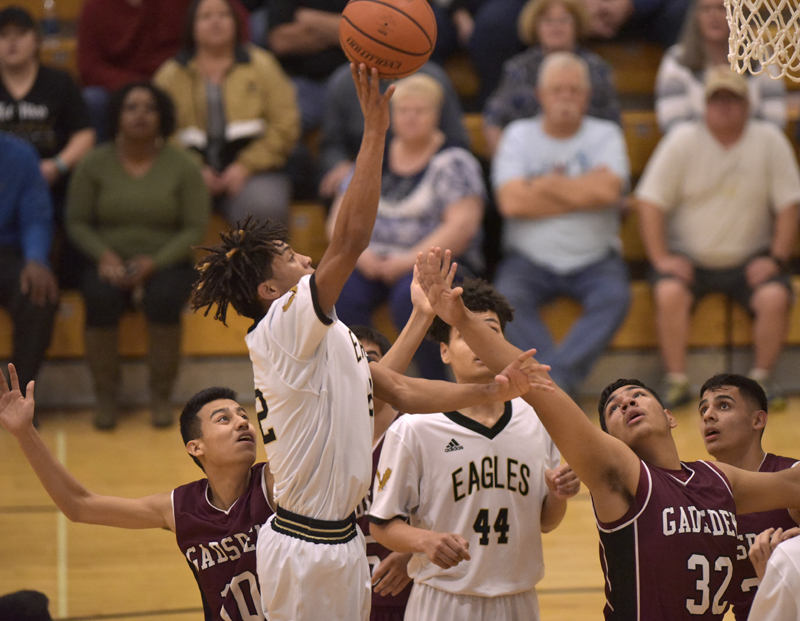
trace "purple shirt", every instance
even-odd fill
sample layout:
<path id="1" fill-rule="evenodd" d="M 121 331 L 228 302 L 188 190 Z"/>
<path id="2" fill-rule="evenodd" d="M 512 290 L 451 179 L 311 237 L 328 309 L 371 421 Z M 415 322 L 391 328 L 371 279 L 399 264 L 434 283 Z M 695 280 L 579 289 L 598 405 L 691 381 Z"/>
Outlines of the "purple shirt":
<path id="1" fill-rule="evenodd" d="M 367 544 L 366 549 L 371 575 L 377 567 L 392 551 L 376 542 L 370 535 L 370 522 L 367 514 L 371 506 L 373 498 L 373 489 L 385 436 L 374 446 L 372 456 L 372 482 L 365 498 L 356 510 L 357 522 L 366 538 Z M 405 610 L 413 584 L 412 580 L 398 596 L 383 596 L 372 590 L 372 599 L 371 620 L 375 620 L 380 608 L 391 608 Z M 401 416 L 399 413 L 395 420 Z"/>
<path id="2" fill-rule="evenodd" d="M 626 515 L 612 523 L 597 522 L 600 538 L 600 558 L 606 580 L 605 619 L 617 621 L 672 621 L 683 619 L 721 620 L 728 606 L 728 588 L 732 583 L 737 543 L 736 508 L 728 480 L 715 465 L 702 461 L 683 463 L 681 472 L 662 469 L 642 463 L 637 492 Z"/>
<path id="3" fill-rule="evenodd" d="M 233 621 L 263 617 L 256 565 L 256 542 L 259 529 L 273 513 L 268 504 L 263 479 L 263 462 L 252 466 L 248 490 L 226 512 L 214 507 L 208 499 L 208 480 L 204 479 L 176 488 L 172 497 L 177 543 L 192 568 L 202 595 L 205 621 L 220 621 L 224 618 Z M 222 616 L 223 606 L 227 616 Z"/>
<path id="4" fill-rule="evenodd" d="M 755 569 L 749 559 L 748 554 L 749 549 L 758 534 L 769 528 L 781 528 L 785 530 L 798 526 L 786 509 L 768 511 L 738 515 L 739 544 L 737 548 L 735 583 L 740 591 L 733 605 L 733 611 L 737 621 L 747 621 L 750 609 L 758 587 L 758 581 Z M 790 468 L 799 462 L 795 459 L 767 453 L 757 472 L 776 472 Z"/>

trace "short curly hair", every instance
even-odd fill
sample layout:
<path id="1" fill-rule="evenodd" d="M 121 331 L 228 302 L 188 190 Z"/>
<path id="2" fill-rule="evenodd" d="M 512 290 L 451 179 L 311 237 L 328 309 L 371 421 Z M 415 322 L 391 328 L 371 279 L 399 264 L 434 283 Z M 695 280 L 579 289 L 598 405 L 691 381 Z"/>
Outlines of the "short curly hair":
<path id="1" fill-rule="evenodd" d="M 494 312 L 498 317 L 503 332 L 507 324 L 513 320 L 514 310 L 506 298 L 496 290 L 493 286 L 483 279 L 466 279 L 459 285 L 463 288 L 462 299 L 467 309 L 473 312 Z M 449 344 L 451 326 L 436 316 L 428 332 L 428 339 L 438 343 Z"/>
<path id="2" fill-rule="evenodd" d="M 199 275 L 192 292 L 191 305 L 194 310 L 205 308 L 205 316 L 209 313 L 213 305 L 217 306 L 214 318 L 226 324 L 227 307 L 231 304 L 238 314 L 259 321 L 264 315 L 264 309 L 258 295 L 258 288 L 261 283 L 273 277 L 272 261 L 281 254 L 279 243 L 289 244 L 288 228 L 281 223 L 268 220 L 261 224 L 249 214 L 243 223 L 237 223 L 237 228 L 220 234 L 221 243 L 213 246 L 199 248 L 208 252 L 196 265 Z"/>
<path id="3" fill-rule="evenodd" d="M 174 133 L 176 126 L 175 108 L 171 98 L 167 93 L 149 82 L 133 82 L 123 86 L 112 94 L 108 106 L 108 129 L 110 138 L 114 140 L 119 132 L 120 119 L 125 99 L 130 92 L 135 89 L 144 89 L 149 91 L 154 97 L 159 116 L 159 134 L 161 138 L 166 139 Z"/>
<path id="4" fill-rule="evenodd" d="M 582 0 L 529 0 L 524 5 L 519 15 L 517 22 L 518 35 L 521 41 L 529 46 L 538 45 L 538 25 L 543 15 L 552 4 L 561 4 L 574 18 L 576 38 L 579 41 L 585 39 L 590 34 L 591 18 Z"/>

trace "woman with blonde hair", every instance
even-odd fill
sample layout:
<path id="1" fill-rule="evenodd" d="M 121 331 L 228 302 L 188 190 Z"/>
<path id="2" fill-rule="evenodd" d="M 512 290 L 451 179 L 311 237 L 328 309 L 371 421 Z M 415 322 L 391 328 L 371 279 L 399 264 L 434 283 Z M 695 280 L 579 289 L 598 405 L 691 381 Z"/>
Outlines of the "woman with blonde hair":
<path id="1" fill-rule="evenodd" d="M 589 67 L 591 90 L 591 98 L 587 115 L 620 123 L 620 102 L 614 85 L 612 68 L 600 57 L 578 43 L 589 34 L 589 17 L 581 0 L 528 0 L 519 16 L 518 23 L 519 36 L 530 48 L 505 62 L 500 83 L 485 105 L 483 112 L 483 127 L 490 154 L 494 154 L 504 127 L 513 120 L 536 116 L 541 110 L 536 93 L 536 86 L 540 67 L 545 57 L 551 52 L 566 51 L 572 52 L 585 60 Z"/>
<path id="2" fill-rule="evenodd" d="M 439 127 L 440 112 L 444 98 L 443 89 L 436 79 L 424 74 L 417 74 L 397 82 L 391 102 L 391 136 L 384 159 L 380 200 L 377 217 L 369 247 L 361 255 L 337 302 L 336 309 L 339 319 L 347 325 L 372 325 L 372 312 L 384 302 L 388 302 L 393 324 L 402 329 L 411 314 L 410 286 L 417 254 L 434 246 L 449 248 L 459 260 L 460 267 L 478 271 L 482 269 L 479 232 L 482 221 L 486 193 L 480 164 L 467 149 L 450 144 Z M 442 379 L 445 373 L 436 345 L 426 341 L 418 352 L 417 363 L 422 376 L 432 379 Z M 332 234 L 341 195 L 335 201 L 328 224 L 328 235 Z"/>
<path id="3" fill-rule="evenodd" d="M 704 77 L 707 69 L 716 65 L 727 65 L 730 33 L 723 0 L 696 0 L 686 18 L 680 41 L 667 50 L 661 62 L 656 80 L 655 106 L 659 127 L 664 134 L 680 122 L 702 119 L 705 108 Z M 770 74 L 777 75 L 773 67 L 759 75 L 748 75 L 748 89 L 751 115 L 756 118 L 772 122 L 782 128 L 787 124 L 786 87 L 784 81 L 774 79 Z"/>

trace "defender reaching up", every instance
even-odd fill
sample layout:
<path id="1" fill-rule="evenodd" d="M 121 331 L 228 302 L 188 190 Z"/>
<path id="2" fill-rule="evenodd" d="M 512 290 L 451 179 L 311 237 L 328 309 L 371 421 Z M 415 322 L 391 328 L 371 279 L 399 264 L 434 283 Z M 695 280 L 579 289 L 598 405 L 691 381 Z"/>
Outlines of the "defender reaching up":
<path id="1" fill-rule="evenodd" d="M 593 425 L 574 401 L 557 386 L 553 392 L 530 391 L 522 397 L 531 404 L 561 453 L 591 492 L 601 540 L 601 561 L 606 577 L 606 618 L 615 620 L 644 619 L 662 621 L 692 618 L 721 620 L 727 607 L 737 543 L 736 514 L 797 506 L 800 501 L 800 473 L 795 468 L 774 473 L 753 473 L 720 463 L 681 462 L 671 431 L 678 423 L 669 411 L 664 409 L 656 393 L 637 380 L 617 380 L 603 391 L 598 407 L 603 432 Z M 450 286 L 455 268 L 438 248 L 418 260 L 420 280 L 437 315 L 457 329 L 471 349 L 492 370 L 517 356 L 518 350 L 463 306 L 459 289 Z"/>

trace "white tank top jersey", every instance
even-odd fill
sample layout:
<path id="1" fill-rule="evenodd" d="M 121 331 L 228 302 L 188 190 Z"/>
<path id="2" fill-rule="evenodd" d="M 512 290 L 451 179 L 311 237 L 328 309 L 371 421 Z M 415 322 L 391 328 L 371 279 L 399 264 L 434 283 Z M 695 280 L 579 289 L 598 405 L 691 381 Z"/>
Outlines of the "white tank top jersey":
<path id="1" fill-rule="evenodd" d="M 415 554 L 407 567 L 416 582 L 452 593 L 488 597 L 510 595 L 531 589 L 544 575 L 540 522 L 542 505 L 548 490 L 544 480 L 544 470 L 559 466 L 560 454 L 530 405 L 518 398 L 506 403 L 505 412 L 495 425 L 490 429 L 457 412 L 399 417 L 387 431 L 375 481 L 370 518 L 373 522 L 387 521 L 397 516 L 408 517 L 412 526 L 434 531 L 460 534 L 468 540 L 471 559 L 449 569 L 442 569 L 430 562 L 425 554 Z"/>
<path id="2" fill-rule="evenodd" d="M 366 354 L 356 336 L 337 319 L 333 310 L 330 316 L 324 314 L 318 304 L 314 276 L 304 276 L 296 286 L 272 304 L 266 315 L 246 336 L 254 373 L 258 419 L 274 480 L 274 497 L 279 507 L 306 517 L 324 520 L 344 520 L 353 512 L 369 488 L 372 466 L 372 382 Z"/>

